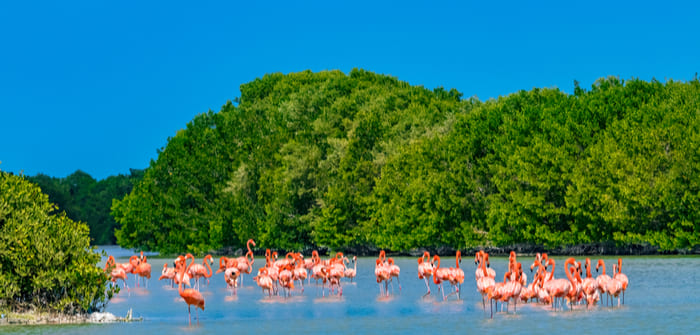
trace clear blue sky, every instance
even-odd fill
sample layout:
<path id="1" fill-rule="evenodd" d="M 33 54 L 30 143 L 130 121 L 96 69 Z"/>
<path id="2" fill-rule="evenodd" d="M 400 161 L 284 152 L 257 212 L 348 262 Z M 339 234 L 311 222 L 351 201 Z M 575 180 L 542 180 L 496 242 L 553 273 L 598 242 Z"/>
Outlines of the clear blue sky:
<path id="1" fill-rule="evenodd" d="M 211 1 L 89 1 L 2 1 L 0 11 L 0 170 L 31 175 L 42 173 L 60 178 L 80 169 L 99 179 L 129 172 L 129 168 L 145 168 L 172 136 L 197 114 L 210 110 L 219 111 L 222 105 L 240 95 L 239 86 L 267 73 L 338 69 L 346 73 L 355 67 L 393 76 L 417 86 L 453 88 L 482 100 L 536 87 L 556 87 L 570 94 L 575 79 L 586 89 L 598 78 L 612 75 L 624 78 L 691 80 L 700 69 L 700 1 L 463 1 L 447 2 L 425 1 Z"/>

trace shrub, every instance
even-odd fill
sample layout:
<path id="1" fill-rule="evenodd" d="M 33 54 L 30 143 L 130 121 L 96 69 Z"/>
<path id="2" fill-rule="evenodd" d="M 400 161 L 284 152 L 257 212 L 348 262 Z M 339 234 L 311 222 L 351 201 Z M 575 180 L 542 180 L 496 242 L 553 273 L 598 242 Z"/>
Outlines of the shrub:
<path id="1" fill-rule="evenodd" d="M 48 196 L 42 193 L 40 188 L 20 177 L 0 171 L 0 306 L 16 311 L 22 311 L 35 309 L 72 314 L 90 312 L 103 309 L 113 293 L 112 289 L 107 291 L 107 275 L 96 265 L 101 256 L 89 244 L 89 228 L 83 223 L 73 221 L 48 201 Z"/>

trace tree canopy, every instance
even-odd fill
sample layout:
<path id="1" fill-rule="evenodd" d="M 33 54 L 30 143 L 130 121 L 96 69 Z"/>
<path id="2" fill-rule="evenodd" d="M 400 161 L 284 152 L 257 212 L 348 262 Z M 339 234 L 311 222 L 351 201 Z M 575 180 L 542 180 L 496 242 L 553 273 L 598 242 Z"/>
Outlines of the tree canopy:
<path id="1" fill-rule="evenodd" d="M 51 177 L 43 174 L 38 174 L 34 176 L 24 176 L 27 180 L 40 186 L 42 192 L 49 196 L 49 201 L 65 212 L 71 220 L 84 222 L 89 226 L 91 245 L 112 245 L 117 243 L 113 231 L 118 227 L 116 222 L 110 214 L 110 210 L 113 199 L 120 199 L 130 192 L 134 183 L 140 179 L 143 174 L 143 170 L 131 169 L 130 175 L 123 175 L 111 176 L 103 180 L 98 181 L 85 172 L 79 170 L 64 178 Z"/>
<path id="2" fill-rule="evenodd" d="M 556 89 L 533 89 L 482 102 L 475 98 L 463 99 L 459 91 L 440 88 L 431 90 L 360 69 L 346 74 L 336 71 L 269 74 L 241 86 L 239 104 L 228 102 L 218 111 L 198 115 L 168 141 L 130 193 L 112 205 L 112 214 L 121 227 L 116 232 L 117 243 L 125 247 L 138 247 L 166 252 L 202 252 L 227 246 L 241 246 L 251 237 L 262 247 L 297 249 L 307 246 L 324 246 L 340 250 L 360 244 L 398 251 L 419 247 L 451 246 L 456 248 L 527 243 L 553 247 L 571 244 L 610 241 L 620 244 L 649 243 L 664 250 L 688 248 L 698 244 L 700 182 L 700 85 L 697 80 L 689 82 L 600 79 L 588 91 L 577 86 L 572 96 Z"/>

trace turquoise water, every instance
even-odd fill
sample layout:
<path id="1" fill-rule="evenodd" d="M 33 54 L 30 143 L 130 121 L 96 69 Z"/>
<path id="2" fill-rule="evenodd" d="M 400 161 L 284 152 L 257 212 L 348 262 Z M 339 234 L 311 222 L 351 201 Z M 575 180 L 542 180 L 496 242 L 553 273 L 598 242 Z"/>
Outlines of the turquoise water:
<path id="1" fill-rule="evenodd" d="M 435 285 L 431 284 L 432 295 L 424 299 L 425 283 L 417 278 L 417 263 L 415 258 L 395 258 L 401 269 L 401 292 L 394 282 L 394 294 L 388 298 L 379 296 L 379 289 L 374 276 L 374 258 L 358 258 L 358 273 L 355 283 L 343 282 L 343 297 L 323 297 L 313 283 L 302 292 L 296 291 L 291 298 L 269 297 L 261 292 L 250 276 L 245 276 L 237 296 L 231 296 L 225 285 L 222 274 L 214 275 L 209 285 L 201 288 L 207 304 L 205 311 L 199 311 L 199 323 L 193 310 L 193 326 L 188 325 L 187 306 L 180 298 L 177 289 L 157 279 L 165 261 L 172 263 L 171 259 L 148 258 L 154 272 L 147 288 L 134 288 L 134 277 L 129 278 L 130 291 L 123 291 L 108 304 L 107 311 L 123 317 L 131 308 L 135 317 L 143 317 L 143 322 L 87 325 L 1 327 L 2 333 L 101 334 L 147 334 L 176 332 L 189 334 L 210 333 L 259 333 L 263 332 L 293 334 L 325 333 L 342 334 L 374 333 L 389 334 L 461 332 L 484 331 L 490 333 L 530 333 L 535 334 L 572 332 L 577 333 L 618 334 L 623 331 L 634 333 L 695 333 L 700 323 L 700 293 L 696 290 L 700 271 L 700 258 L 696 257 L 623 257 L 623 269 L 631 281 L 621 308 L 600 306 L 588 310 L 583 306 L 553 312 L 549 307 L 534 304 L 518 305 L 517 312 L 497 312 L 492 319 L 483 309 L 474 278 L 475 264 L 467 257 L 460 267 L 467 273 L 462 289 L 462 300 L 443 301 Z M 508 259 L 493 257 L 490 263 L 501 279 Z M 565 257 L 554 257 L 557 261 L 557 277 L 564 277 L 562 266 Z M 129 253 L 117 250 L 109 250 L 119 256 L 117 262 L 125 262 Z M 607 262 L 609 274 L 617 257 L 601 257 Z M 519 257 L 519 261 L 530 267 L 533 257 Z M 444 258 L 442 266 L 454 266 L 454 258 Z M 262 258 L 256 257 L 254 272 L 265 263 Z"/>

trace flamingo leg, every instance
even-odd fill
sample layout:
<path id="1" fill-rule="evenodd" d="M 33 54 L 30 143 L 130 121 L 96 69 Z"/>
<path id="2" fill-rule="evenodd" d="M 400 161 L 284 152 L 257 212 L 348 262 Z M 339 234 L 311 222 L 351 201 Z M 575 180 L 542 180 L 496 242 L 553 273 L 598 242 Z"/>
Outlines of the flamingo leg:
<path id="1" fill-rule="evenodd" d="M 422 296 L 424 297 L 430 294 L 431 292 L 427 278 L 428 277 L 424 277 L 425 285 L 426 283 L 427 293 Z"/>

